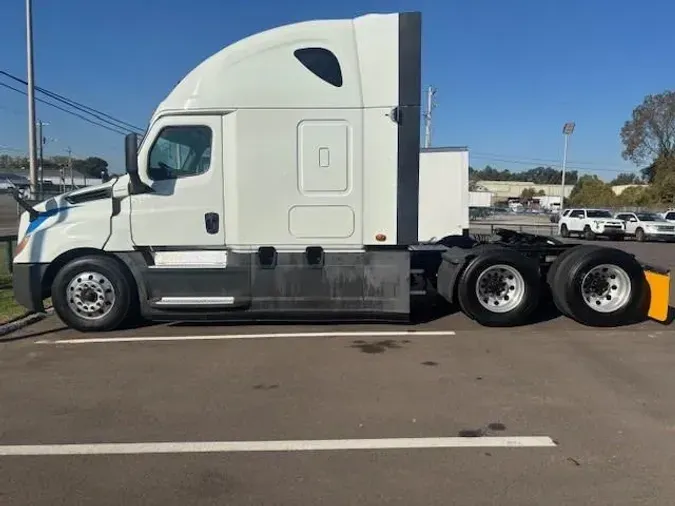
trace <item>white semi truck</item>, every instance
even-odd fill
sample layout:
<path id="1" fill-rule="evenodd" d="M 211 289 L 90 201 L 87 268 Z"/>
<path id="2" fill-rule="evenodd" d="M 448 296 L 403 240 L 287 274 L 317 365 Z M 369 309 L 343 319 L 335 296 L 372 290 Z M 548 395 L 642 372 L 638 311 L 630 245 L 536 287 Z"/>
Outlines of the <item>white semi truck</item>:
<path id="1" fill-rule="evenodd" d="M 367 319 L 408 320 L 414 299 L 424 304 L 442 297 L 484 326 L 509 326 L 525 323 L 547 298 L 566 315 L 589 326 L 614 326 L 650 317 L 663 320 L 667 315 L 669 272 L 641 264 L 631 255 L 617 249 L 566 244 L 550 238 L 500 231 L 490 242 L 480 242 L 452 224 L 444 238 L 419 237 L 420 177 L 421 17 L 420 13 L 368 14 L 354 19 L 309 21 L 272 29 L 238 41 L 205 60 L 180 81 L 155 111 L 140 145 L 135 133 L 125 139 L 127 173 L 101 185 L 60 195 L 32 207 L 16 196 L 23 208 L 14 263 L 15 299 L 30 310 L 43 311 L 43 300 L 50 296 L 58 316 L 71 327 L 83 331 L 111 331 L 133 316 L 158 321 Z M 447 188 L 439 199 L 464 199 L 466 188 Z"/>

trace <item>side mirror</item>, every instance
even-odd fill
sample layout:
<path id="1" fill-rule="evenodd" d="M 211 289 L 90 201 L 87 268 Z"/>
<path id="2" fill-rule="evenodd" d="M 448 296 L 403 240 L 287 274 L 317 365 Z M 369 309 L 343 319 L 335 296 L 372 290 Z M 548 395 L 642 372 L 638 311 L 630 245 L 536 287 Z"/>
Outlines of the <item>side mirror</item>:
<path id="1" fill-rule="evenodd" d="M 126 170 L 129 177 L 129 193 L 132 195 L 152 192 L 152 189 L 142 181 L 138 173 L 138 139 L 136 133 L 130 133 L 125 136 L 125 156 Z"/>

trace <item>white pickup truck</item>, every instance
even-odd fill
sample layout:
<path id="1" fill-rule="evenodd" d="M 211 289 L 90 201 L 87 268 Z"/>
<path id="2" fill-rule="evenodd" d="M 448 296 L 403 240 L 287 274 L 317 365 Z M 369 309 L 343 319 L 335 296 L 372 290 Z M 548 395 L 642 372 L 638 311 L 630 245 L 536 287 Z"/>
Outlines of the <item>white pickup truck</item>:
<path id="1" fill-rule="evenodd" d="M 621 240 L 625 237 L 626 229 L 624 222 L 613 217 L 609 211 L 600 209 L 571 208 L 565 211 L 558 222 L 559 232 L 562 237 L 568 237 L 572 234 L 578 235 L 587 240 L 593 240 L 600 236 L 611 238 L 617 240 Z"/>
<path id="2" fill-rule="evenodd" d="M 675 239 L 675 224 L 669 222 L 655 213 L 645 212 L 625 212 L 616 214 L 616 218 L 623 221 L 626 227 L 626 235 L 634 236 L 637 241 L 642 242 L 649 239 L 670 240 Z"/>

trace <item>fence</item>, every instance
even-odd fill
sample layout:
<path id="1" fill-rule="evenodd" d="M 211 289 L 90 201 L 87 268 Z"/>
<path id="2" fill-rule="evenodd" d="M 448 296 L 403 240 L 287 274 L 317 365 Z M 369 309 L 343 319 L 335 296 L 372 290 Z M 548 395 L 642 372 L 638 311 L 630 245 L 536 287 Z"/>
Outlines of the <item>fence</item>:
<path id="1" fill-rule="evenodd" d="M 494 234 L 496 228 L 501 228 L 513 230 L 523 233 L 537 234 L 538 235 L 554 236 L 558 235 L 558 228 L 557 224 L 550 224 L 540 223 L 542 224 L 524 223 L 492 222 L 491 223 L 479 222 L 470 222 L 470 233 L 479 234 Z"/>
<path id="2" fill-rule="evenodd" d="M 3 245 L 3 253 L 4 266 L 9 274 L 12 274 L 13 270 L 13 256 L 15 244 L 17 239 L 17 235 L 6 235 L 4 236 L 0 236 L 0 241 Z"/>

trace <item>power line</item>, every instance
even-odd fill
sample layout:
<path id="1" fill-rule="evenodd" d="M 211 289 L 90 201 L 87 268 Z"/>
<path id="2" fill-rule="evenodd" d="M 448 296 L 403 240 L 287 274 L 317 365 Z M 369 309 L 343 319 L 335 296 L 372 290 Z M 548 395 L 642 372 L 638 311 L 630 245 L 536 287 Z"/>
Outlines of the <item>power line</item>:
<path id="1" fill-rule="evenodd" d="M 521 161 L 544 162 L 554 164 L 560 164 L 562 160 L 558 159 L 550 159 L 530 157 L 516 156 L 514 158 Z M 471 152 L 472 156 L 483 158 L 497 157 L 498 158 L 510 158 L 508 155 L 484 152 Z M 577 165 L 597 165 L 606 166 L 612 164 L 605 162 L 594 162 L 582 161 L 576 160 L 578 161 L 571 162 Z"/>
<path id="2" fill-rule="evenodd" d="M 36 98 L 36 102 L 37 101 L 83 120 L 89 123 L 121 135 L 126 135 L 126 132 L 120 129 L 109 126 L 105 124 L 99 123 L 79 114 L 72 111 L 64 108 L 40 98 Z M 24 91 L 9 85 L 5 83 L 0 82 L 0 86 L 1 86 L 24 95 L 28 93 Z"/>
<path id="3" fill-rule="evenodd" d="M 143 129 L 122 120 L 120 120 L 106 113 L 88 106 L 46 89 L 35 85 L 35 89 L 51 98 L 83 112 L 91 115 L 102 121 L 107 123 L 114 127 L 127 129 L 130 128 L 139 132 L 143 132 Z M 27 85 L 26 81 L 6 71 L 0 70 L 0 74 L 22 84 Z"/>
<path id="4" fill-rule="evenodd" d="M 533 165 L 533 162 L 524 160 L 517 160 L 487 156 L 478 155 L 472 153 L 470 157 L 476 158 L 498 162 L 505 163 L 509 163 L 523 165 Z M 594 168 L 574 166 L 569 166 L 568 164 L 567 168 L 572 170 L 585 171 L 609 172 L 614 173 L 637 173 L 638 170 L 631 171 L 628 169 L 620 169 L 598 168 Z"/>
<path id="5" fill-rule="evenodd" d="M 21 153 L 23 154 L 26 153 L 26 150 L 24 149 L 15 148 L 7 146 L 4 146 L 0 145 L 0 152 L 7 151 Z"/>

